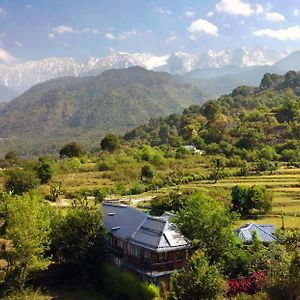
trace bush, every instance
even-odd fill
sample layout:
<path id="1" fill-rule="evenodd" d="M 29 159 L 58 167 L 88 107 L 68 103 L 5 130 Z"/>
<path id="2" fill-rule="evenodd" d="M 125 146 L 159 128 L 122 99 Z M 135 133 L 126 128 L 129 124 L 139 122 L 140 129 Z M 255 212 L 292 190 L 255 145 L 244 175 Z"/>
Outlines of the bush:
<path id="1" fill-rule="evenodd" d="M 7 175 L 4 186 L 7 191 L 12 191 L 14 195 L 15 194 L 20 195 L 25 192 L 27 192 L 37 187 L 40 182 L 35 173 L 34 172 L 29 170 L 16 169 L 8 172 L 7 171 Z"/>
<path id="2" fill-rule="evenodd" d="M 103 269 L 103 284 L 107 292 L 113 300 L 125 299 L 132 300 L 150 300 L 159 298 L 159 289 L 154 284 L 150 284 L 145 282 L 143 283 L 132 274 L 127 272 L 120 271 L 117 267 L 110 265 L 106 264 Z"/>
<path id="3" fill-rule="evenodd" d="M 114 170 L 117 164 L 116 159 L 115 161 L 114 157 L 110 156 L 108 157 L 107 157 L 101 162 L 97 165 L 97 169 L 100 171 L 110 171 Z"/>
<path id="4" fill-rule="evenodd" d="M 135 183 L 130 187 L 129 192 L 131 195 L 135 195 L 143 193 L 145 190 L 145 186 L 142 184 L 138 182 Z"/>
<path id="5" fill-rule="evenodd" d="M 66 158 L 61 161 L 61 166 L 64 171 L 71 171 L 76 170 L 80 167 L 81 163 L 79 159 L 74 157 L 75 158 Z"/>

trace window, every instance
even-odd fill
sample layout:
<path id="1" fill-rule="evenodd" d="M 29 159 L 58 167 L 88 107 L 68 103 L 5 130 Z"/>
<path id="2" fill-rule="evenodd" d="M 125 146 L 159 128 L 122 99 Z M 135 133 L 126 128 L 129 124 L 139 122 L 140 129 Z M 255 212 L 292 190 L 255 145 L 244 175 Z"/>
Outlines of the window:
<path id="1" fill-rule="evenodd" d="M 140 255 L 140 248 L 138 246 L 132 245 L 128 245 L 128 251 L 129 255 L 135 256 L 139 257 Z"/>
<path id="2" fill-rule="evenodd" d="M 149 261 L 150 259 L 150 252 L 151 254 L 150 250 L 146 249 L 143 249 L 142 254 L 142 259 L 145 261 Z"/>
<path id="3" fill-rule="evenodd" d="M 161 261 L 159 262 L 166 261 L 168 257 L 167 252 L 159 252 L 158 255 L 158 260 Z"/>
<path id="4" fill-rule="evenodd" d="M 118 245 L 116 246 L 122 249 L 123 249 L 123 241 L 118 239 L 116 244 Z"/>

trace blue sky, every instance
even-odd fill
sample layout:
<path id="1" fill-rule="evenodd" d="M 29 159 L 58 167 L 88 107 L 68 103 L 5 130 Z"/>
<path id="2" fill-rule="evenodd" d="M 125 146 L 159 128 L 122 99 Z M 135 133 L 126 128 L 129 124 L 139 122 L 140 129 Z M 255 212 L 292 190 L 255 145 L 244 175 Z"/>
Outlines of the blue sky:
<path id="1" fill-rule="evenodd" d="M 106 55 L 113 51 L 138 52 L 149 52 L 155 54 L 165 54 L 177 51 L 200 53 L 208 49 L 217 50 L 231 48 L 265 46 L 280 50 L 295 49 L 300 48 L 300 0 L 251 1 L 247 0 L 178 0 L 71 0 L 0 0 L 0 62 L 21 62 L 55 56 L 64 57 L 86 58 L 92 56 L 98 57 Z"/>

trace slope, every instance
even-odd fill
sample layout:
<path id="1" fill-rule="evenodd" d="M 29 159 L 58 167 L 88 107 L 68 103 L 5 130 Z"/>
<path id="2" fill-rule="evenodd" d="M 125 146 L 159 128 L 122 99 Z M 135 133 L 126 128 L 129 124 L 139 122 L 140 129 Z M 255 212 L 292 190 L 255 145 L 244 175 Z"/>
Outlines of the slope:
<path id="1" fill-rule="evenodd" d="M 143 123 L 152 117 L 164 115 L 175 112 L 180 112 L 183 108 L 192 104 L 204 102 L 205 98 L 201 92 L 190 85 L 178 82 L 170 74 L 152 72 L 139 67 L 107 71 L 98 76 L 93 76 L 81 78 L 65 78 L 54 80 L 35 86 L 3 107 L 0 111 L 0 149 L 2 153 L 10 149 L 12 145 L 21 147 L 19 152 L 25 154 L 29 152 L 34 154 L 50 152 L 68 141 L 76 139 L 87 143 L 88 139 L 94 146 L 108 131 L 120 134 Z"/>

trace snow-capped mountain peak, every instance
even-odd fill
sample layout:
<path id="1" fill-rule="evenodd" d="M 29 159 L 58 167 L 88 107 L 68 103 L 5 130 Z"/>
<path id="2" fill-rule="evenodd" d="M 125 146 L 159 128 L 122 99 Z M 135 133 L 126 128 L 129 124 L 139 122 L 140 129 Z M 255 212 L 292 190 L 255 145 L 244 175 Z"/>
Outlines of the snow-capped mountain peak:
<path id="1" fill-rule="evenodd" d="M 154 55 L 150 53 L 141 53 L 113 52 L 104 57 L 91 57 L 85 60 L 77 60 L 71 57 L 62 58 L 56 57 L 47 58 L 37 61 L 31 61 L 21 64 L 0 64 L 0 85 L 3 85 L 19 94 L 36 84 L 48 80 L 65 76 L 77 76 L 95 75 L 110 69 L 126 68 L 134 66 L 140 66 L 150 70 L 170 72 L 172 74 L 183 74 L 198 69 L 222 68 L 226 66 L 249 67 L 267 65 L 271 65 L 289 54 L 287 51 L 283 52 L 276 52 L 268 48 L 258 47 L 253 49 L 239 48 L 234 50 L 230 49 L 215 51 L 210 49 L 203 53 L 197 54 L 193 54 L 180 51 L 165 55 Z"/>

